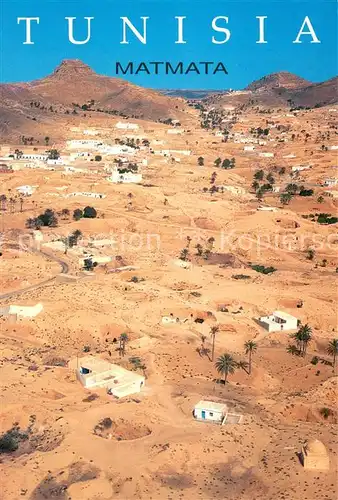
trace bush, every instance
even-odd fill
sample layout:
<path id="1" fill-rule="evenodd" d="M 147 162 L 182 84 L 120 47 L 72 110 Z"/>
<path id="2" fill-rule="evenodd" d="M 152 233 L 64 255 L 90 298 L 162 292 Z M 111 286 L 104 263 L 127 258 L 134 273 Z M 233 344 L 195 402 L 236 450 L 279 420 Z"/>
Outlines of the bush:
<path id="1" fill-rule="evenodd" d="M 314 192 L 313 189 L 302 189 L 299 193 L 300 196 L 307 197 L 312 196 Z"/>
<path id="2" fill-rule="evenodd" d="M 243 280 L 250 279 L 250 276 L 248 275 L 242 274 L 238 274 L 236 275 L 232 275 L 232 278 L 238 280 Z"/>
<path id="3" fill-rule="evenodd" d="M 73 213 L 73 219 L 77 221 L 81 219 L 83 216 L 83 211 L 80 209 L 75 209 Z"/>
<path id="4" fill-rule="evenodd" d="M 102 160 L 102 156 L 100 155 L 96 155 L 95 158 L 96 163 L 97 162 L 101 162 Z"/>
<path id="5" fill-rule="evenodd" d="M 21 441 L 28 439 L 28 434 L 24 432 L 21 432 L 19 426 L 13 426 L 13 428 L 9 430 L 0 437 L 0 453 L 9 453 L 13 452 L 17 450 Z"/>
<path id="6" fill-rule="evenodd" d="M 331 214 L 320 213 L 317 218 L 317 222 L 320 224 L 334 224 L 338 222 L 338 218 L 336 217 L 332 217 Z"/>
<path id="7" fill-rule="evenodd" d="M 83 213 L 83 217 L 86 218 L 96 218 L 97 216 L 97 212 L 94 207 L 86 206 L 84 209 Z"/>
<path id="8" fill-rule="evenodd" d="M 257 272 L 261 273 L 266 275 L 274 273 L 277 269 L 271 266 L 267 267 L 266 267 L 263 265 L 251 265 L 250 267 Z"/>
<path id="9" fill-rule="evenodd" d="M 318 356 L 314 356 L 311 361 L 311 364 L 316 365 L 318 364 L 319 360 Z"/>
<path id="10" fill-rule="evenodd" d="M 44 226 L 52 227 L 56 227 L 58 224 L 58 220 L 56 215 L 53 210 L 49 209 L 48 209 L 43 213 L 38 216 L 39 217 L 34 218 L 30 218 L 26 220 L 26 227 L 32 229 L 38 229 Z"/>
<path id="11" fill-rule="evenodd" d="M 0 453 L 9 453 L 13 452 L 17 450 L 19 445 L 17 440 L 10 434 L 10 431 L 9 431 L 0 437 Z"/>
<path id="12" fill-rule="evenodd" d="M 323 419 L 327 419 L 332 413 L 333 412 L 329 409 L 330 408 L 324 407 L 320 410 L 320 414 L 325 418 Z"/>

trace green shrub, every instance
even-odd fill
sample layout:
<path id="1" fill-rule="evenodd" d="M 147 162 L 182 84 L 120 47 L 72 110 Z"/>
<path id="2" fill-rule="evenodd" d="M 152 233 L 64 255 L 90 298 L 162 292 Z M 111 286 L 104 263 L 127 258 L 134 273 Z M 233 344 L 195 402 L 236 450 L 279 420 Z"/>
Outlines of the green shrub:
<path id="1" fill-rule="evenodd" d="M 277 269 L 271 266 L 267 267 L 266 267 L 263 265 L 251 265 L 250 267 L 257 272 L 261 273 L 266 275 L 274 273 Z"/>

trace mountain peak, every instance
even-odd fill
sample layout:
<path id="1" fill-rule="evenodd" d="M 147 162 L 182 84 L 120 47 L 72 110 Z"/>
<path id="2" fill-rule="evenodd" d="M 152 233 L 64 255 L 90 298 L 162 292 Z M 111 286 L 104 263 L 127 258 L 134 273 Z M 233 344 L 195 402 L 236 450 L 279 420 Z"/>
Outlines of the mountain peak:
<path id="1" fill-rule="evenodd" d="M 311 85 L 312 83 L 294 74 L 287 71 L 280 71 L 282 72 L 273 73 L 251 83 L 245 90 L 255 91 L 258 90 L 267 90 L 280 87 L 287 89 L 293 89 L 305 87 Z"/>
<path id="2" fill-rule="evenodd" d="M 60 64 L 54 71 L 51 76 L 53 77 L 65 79 L 70 78 L 77 77 L 81 77 L 91 75 L 95 75 L 95 73 L 90 67 L 90 66 L 78 59 L 64 59 Z"/>

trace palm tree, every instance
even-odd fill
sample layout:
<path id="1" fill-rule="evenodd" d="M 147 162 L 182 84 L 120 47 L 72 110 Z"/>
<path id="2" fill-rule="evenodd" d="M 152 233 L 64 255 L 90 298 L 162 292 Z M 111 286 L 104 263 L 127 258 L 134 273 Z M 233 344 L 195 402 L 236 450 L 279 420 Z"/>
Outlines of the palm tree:
<path id="1" fill-rule="evenodd" d="M 129 338 L 127 334 L 126 333 L 122 333 L 120 336 L 119 340 L 120 342 L 120 355 L 123 356 L 125 355 L 126 343 L 128 342 Z"/>
<path id="2" fill-rule="evenodd" d="M 230 354 L 225 353 L 220 356 L 217 360 L 215 364 L 215 366 L 217 370 L 220 374 L 224 375 L 224 383 L 228 382 L 227 381 L 228 373 L 233 374 L 237 366 L 236 362 Z"/>
<path id="3" fill-rule="evenodd" d="M 333 339 L 333 340 L 329 342 L 327 349 L 327 353 L 332 356 L 333 356 L 333 367 L 335 367 L 338 351 L 338 339 Z"/>
<path id="4" fill-rule="evenodd" d="M 295 355 L 300 355 L 300 351 L 298 347 L 297 346 L 293 344 L 289 344 L 287 348 L 287 352 L 290 354 Z"/>
<path id="5" fill-rule="evenodd" d="M 296 341 L 299 352 L 302 356 L 305 356 L 306 354 L 307 347 L 312 338 L 312 331 L 311 327 L 307 324 L 301 326 L 297 332 L 290 336 Z"/>
<path id="6" fill-rule="evenodd" d="M 219 331 L 219 326 L 215 325 L 211 327 L 210 332 L 212 339 L 212 359 L 210 360 L 214 361 L 215 342 L 215 340 L 216 335 Z"/>
<path id="7" fill-rule="evenodd" d="M 242 369 L 248 373 L 251 373 L 248 370 L 249 363 L 245 361 L 241 361 L 237 362 L 237 367 L 241 369 Z"/>
<path id="8" fill-rule="evenodd" d="M 244 345 L 245 349 L 245 353 L 249 355 L 249 374 L 251 374 L 252 360 L 252 355 L 257 349 L 257 344 L 253 341 L 246 341 Z"/>

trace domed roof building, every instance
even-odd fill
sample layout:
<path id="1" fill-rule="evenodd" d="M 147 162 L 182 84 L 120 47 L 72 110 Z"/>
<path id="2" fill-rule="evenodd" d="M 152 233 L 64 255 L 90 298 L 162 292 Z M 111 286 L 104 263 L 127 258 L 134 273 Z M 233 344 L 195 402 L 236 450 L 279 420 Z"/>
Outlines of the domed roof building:
<path id="1" fill-rule="evenodd" d="M 301 460 L 303 465 L 305 469 L 314 470 L 329 470 L 330 465 L 329 462 L 329 457 L 325 445 L 319 440 L 315 439 L 307 442 L 304 445 L 301 452 Z"/>

